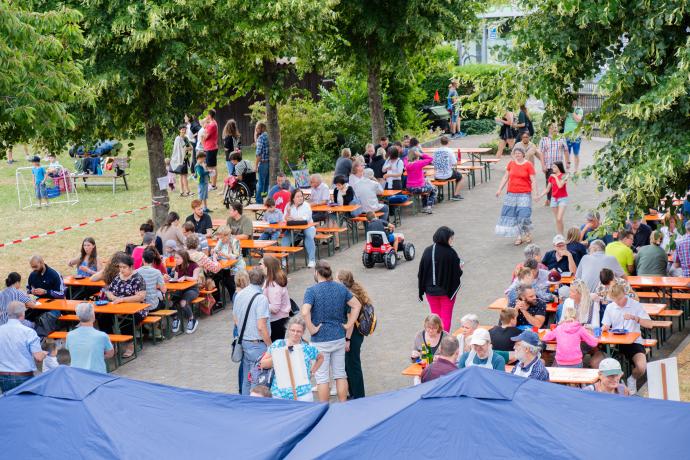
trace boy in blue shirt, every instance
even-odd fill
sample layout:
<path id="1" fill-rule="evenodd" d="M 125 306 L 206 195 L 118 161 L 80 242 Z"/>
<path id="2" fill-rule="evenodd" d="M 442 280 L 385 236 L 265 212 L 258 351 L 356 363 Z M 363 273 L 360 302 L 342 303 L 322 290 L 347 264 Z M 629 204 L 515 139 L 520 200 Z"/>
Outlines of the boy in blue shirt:
<path id="1" fill-rule="evenodd" d="M 206 167 L 206 153 L 202 151 L 199 151 L 196 156 L 197 161 L 194 170 L 198 180 L 198 197 L 203 203 L 204 212 L 211 212 L 207 206 L 208 187 L 209 179 L 209 172 Z"/>
<path id="2" fill-rule="evenodd" d="M 274 224 L 279 223 L 283 220 L 283 214 L 276 206 L 274 199 L 269 197 L 264 200 L 264 203 L 267 208 L 263 215 L 263 220 L 270 224 Z M 260 237 L 261 240 L 274 240 L 278 239 L 281 231 L 269 228 L 262 233 Z"/>
<path id="3" fill-rule="evenodd" d="M 42 202 L 45 201 L 45 205 L 48 206 L 47 190 L 46 185 L 46 181 L 47 177 L 46 170 L 40 164 L 40 159 L 38 156 L 34 156 L 31 161 L 33 165 L 32 170 L 32 174 L 34 178 L 35 194 L 39 202 L 39 206 L 43 206 Z"/>

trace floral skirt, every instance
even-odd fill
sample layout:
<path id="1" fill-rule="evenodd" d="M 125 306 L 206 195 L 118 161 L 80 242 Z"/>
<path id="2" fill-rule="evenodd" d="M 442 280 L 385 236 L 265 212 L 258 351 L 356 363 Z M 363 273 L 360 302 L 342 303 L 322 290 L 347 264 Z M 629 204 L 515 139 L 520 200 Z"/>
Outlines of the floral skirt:
<path id="1" fill-rule="evenodd" d="M 505 196 L 499 220 L 495 228 L 495 233 L 500 236 L 509 237 L 514 237 L 526 235 L 530 233 L 532 229 L 531 215 L 532 213 L 532 199 L 530 193 L 507 193 Z"/>

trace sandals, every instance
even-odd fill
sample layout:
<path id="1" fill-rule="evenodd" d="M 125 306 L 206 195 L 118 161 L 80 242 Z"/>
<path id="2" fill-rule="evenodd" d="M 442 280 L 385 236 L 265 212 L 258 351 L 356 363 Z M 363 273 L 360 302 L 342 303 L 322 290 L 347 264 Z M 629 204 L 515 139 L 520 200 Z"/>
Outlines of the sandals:
<path id="1" fill-rule="evenodd" d="M 521 238 L 517 238 L 514 242 L 515 247 L 516 246 L 520 246 L 523 242 Z"/>
<path id="2" fill-rule="evenodd" d="M 532 238 L 531 235 L 527 235 L 523 240 L 524 243 L 528 244 L 532 242 Z"/>
<path id="3" fill-rule="evenodd" d="M 134 349 L 130 350 L 126 350 L 122 355 L 122 358 L 125 359 L 131 358 L 134 354 Z"/>

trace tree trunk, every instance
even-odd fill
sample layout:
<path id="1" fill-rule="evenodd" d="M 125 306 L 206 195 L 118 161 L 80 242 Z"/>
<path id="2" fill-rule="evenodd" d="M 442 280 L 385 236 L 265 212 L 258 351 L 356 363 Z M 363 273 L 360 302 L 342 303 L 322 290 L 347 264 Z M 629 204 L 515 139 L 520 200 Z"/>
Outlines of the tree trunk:
<path id="1" fill-rule="evenodd" d="M 158 177 L 167 177 L 167 172 L 165 164 L 163 135 L 160 125 L 156 123 L 146 123 L 145 132 L 148 154 L 150 177 L 150 184 L 152 201 L 160 204 L 152 208 L 152 216 L 156 229 L 164 223 L 169 211 L 169 198 L 167 189 L 161 191 L 157 181 Z"/>
<path id="2" fill-rule="evenodd" d="M 273 93 L 273 86 L 275 83 L 275 77 L 274 73 L 276 70 L 274 63 L 264 63 L 264 89 L 267 131 L 269 138 L 269 184 L 275 183 L 277 174 L 281 169 L 281 138 L 278 114 L 278 109 L 277 102 L 270 100 Z"/>
<path id="3" fill-rule="evenodd" d="M 380 75 L 381 71 L 380 65 L 371 49 L 368 53 L 368 76 L 367 80 L 369 109 L 370 109 L 371 125 L 372 141 L 375 145 L 382 136 L 386 135 L 385 119 L 381 89 Z"/>

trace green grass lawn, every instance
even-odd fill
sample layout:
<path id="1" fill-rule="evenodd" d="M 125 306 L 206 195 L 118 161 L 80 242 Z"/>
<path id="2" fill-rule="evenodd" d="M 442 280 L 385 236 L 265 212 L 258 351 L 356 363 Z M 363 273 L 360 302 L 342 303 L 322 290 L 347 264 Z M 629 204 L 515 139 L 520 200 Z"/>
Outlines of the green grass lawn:
<path id="1" fill-rule="evenodd" d="M 23 159 L 23 149 L 15 148 L 15 158 L 18 162 L 10 166 L 3 160 L 0 169 L 0 215 L 5 223 L 0 228 L 0 241 L 5 242 L 56 229 L 150 204 L 151 196 L 148 177 L 149 171 L 144 137 L 136 139 L 128 171 L 129 192 L 120 186 L 114 195 L 110 187 L 78 188 L 79 203 L 73 205 L 65 204 L 55 204 L 47 208 L 19 210 L 15 175 L 17 168 L 32 165 Z M 0 249 L 0 276 L 3 280 L 9 271 L 17 271 L 25 278 L 30 271 L 28 261 L 32 254 L 42 254 L 48 264 L 63 274 L 71 274 L 74 270 L 67 266 L 67 260 L 78 255 L 82 239 L 89 236 L 96 240 L 99 256 L 110 257 L 116 250 L 122 250 L 127 242 L 140 242 L 138 226 L 152 216 L 150 209 L 46 237 Z M 171 195 L 171 209 L 178 212 L 183 219 L 191 212 L 190 203 L 193 198 L 181 198 L 178 191 Z M 209 207 L 216 212 L 212 215 L 223 217 L 227 215 L 219 192 L 209 192 Z M 74 161 L 66 152 L 57 157 L 61 164 L 74 171 Z M 219 154 L 219 185 L 227 174 L 223 158 Z M 24 170 L 24 179 L 31 185 L 31 170 Z M 196 193 L 197 183 L 190 180 L 190 189 Z M 255 160 L 251 154 L 246 156 L 249 161 Z"/>

